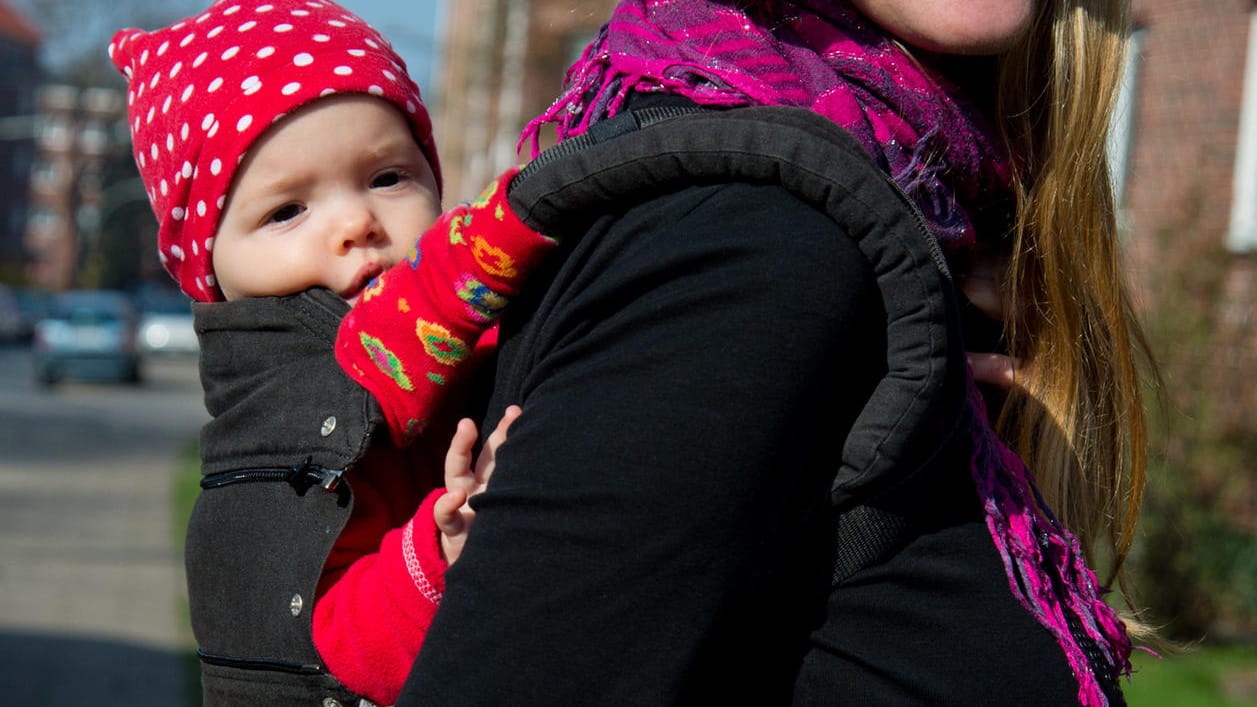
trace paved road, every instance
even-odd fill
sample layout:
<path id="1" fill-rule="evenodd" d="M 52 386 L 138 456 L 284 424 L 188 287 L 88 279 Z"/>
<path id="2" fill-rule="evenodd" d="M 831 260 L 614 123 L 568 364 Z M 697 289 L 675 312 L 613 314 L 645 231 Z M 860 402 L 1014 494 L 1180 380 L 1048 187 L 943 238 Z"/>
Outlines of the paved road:
<path id="1" fill-rule="evenodd" d="M 178 534 L 171 521 L 171 482 L 178 451 L 193 439 L 206 418 L 193 359 L 152 362 L 140 387 L 68 383 L 46 392 L 31 385 L 29 353 L 23 348 L 0 347 L 0 692 L 8 703 L 46 707 L 94 705 L 185 707 L 188 636 L 186 627 L 182 562 L 173 546 Z"/>

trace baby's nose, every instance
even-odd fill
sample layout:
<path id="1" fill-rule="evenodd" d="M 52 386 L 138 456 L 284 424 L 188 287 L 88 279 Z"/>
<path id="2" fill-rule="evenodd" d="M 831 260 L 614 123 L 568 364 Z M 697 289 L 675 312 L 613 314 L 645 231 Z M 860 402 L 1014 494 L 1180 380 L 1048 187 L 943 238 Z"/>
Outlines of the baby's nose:
<path id="1" fill-rule="evenodd" d="M 372 242 L 379 236 L 379 226 L 371 210 L 362 204 L 353 204 L 346 207 L 338 220 L 339 225 L 335 230 L 335 237 L 339 242 L 339 248 L 346 249 L 362 246 Z"/>

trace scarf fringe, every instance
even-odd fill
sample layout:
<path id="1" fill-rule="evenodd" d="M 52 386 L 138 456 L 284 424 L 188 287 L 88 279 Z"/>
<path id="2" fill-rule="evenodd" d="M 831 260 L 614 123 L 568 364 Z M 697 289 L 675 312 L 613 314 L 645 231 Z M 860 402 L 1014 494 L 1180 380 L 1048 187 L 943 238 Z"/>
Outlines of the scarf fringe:
<path id="1" fill-rule="evenodd" d="M 554 124 L 558 141 L 583 134 L 596 121 L 612 118 L 621 111 L 630 94 L 634 92 L 644 93 L 663 92 L 684 96 L 699 105 L 715 107 L 736 107 L 755 104 L 754 100 L 738 92 L 712 84 L 698 86 L 691 77 L 704 74 L 700 66 L 673 64 L 671 73 L 649 74 L 645 69 L 630 71 L 617 69 L 605 47 L 604 35 L 607 29 L 605 25 L 598 37 L 586 47 L 580 58 L 569 68 L 565 76 L 564 88 L 557 99 L 540 115 L 527 123 L 516 146 L 518 153 L 527 143 L 531 160 L 540 154 L 540 129 L 547 124 Z M 678 69 L 687 69 L 691 73 L 687 74 Z"/>
<path id="2" fill-rule="evenodd" d="M 607 83 L 603 78 L 609 67 L 609 58 L 605 50 L 605 45 L 608 27 L 604 25 L 595 38 L 583 51 L 581 55 L 565 73 L 564 88 L 554 102 L 541 114 L 527 123 L 516 146 L 518 153 L 526 142 L 529 146 L 531 159 L 535 159 L 540 153 L 540 130 L 543 125 L 554 123 L 559 141 L 588 130 L 590 116 L 595 112 L 585 108 L 587 94 L 596 83 L 602 83 L 604 91 Z M 595 100 L 588 103 L 599 103 Z"/>
<path id="3" fill-rule="evenodd" d="M 1084 707 L 1106 707 L 1107 699 L 1081 645 L 1070 630 L 1065 611 L 1077 618 L 1086 636 L 1092 640 L 1113 674 L 1130 676 L 1132 646 L 1125 626 L 1114 609 L 1101 599 L 1106 592 L 1086 562 L 1079 540 L 1056 521 L 1035 487 L 1032 474 L 1019 457 L 998 438 L 990 424 L 982 395 L 970 378 L 970 403 L 974 418 L 971 471 L 986 514 L 987 525 L 1001 557 L 1012 593 L 1029 613 L 1054 636 L 1064 652 L 1079 686 L 1078 699 Z"/>

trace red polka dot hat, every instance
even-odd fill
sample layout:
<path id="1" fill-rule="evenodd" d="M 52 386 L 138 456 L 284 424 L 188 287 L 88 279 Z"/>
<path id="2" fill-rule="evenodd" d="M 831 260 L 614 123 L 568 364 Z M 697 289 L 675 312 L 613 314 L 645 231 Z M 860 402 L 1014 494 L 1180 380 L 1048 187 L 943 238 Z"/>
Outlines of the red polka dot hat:
<path id="1" fill-rule="evenodd" d="M 381 34 L 355 15 L 329 0 L 217 0 L 204 12 L 158 30 L 125 29 L 116 33 L 108 49 L 110 58 L 129 83 L 128 112 L 134 157 L 159 223 L 159 256 L 165 268 L 187 294 L 199 301 L 223 300 L 213 274 L 210 252 L 228 190 L 244 153 L 273 123 L 304 104 L 338 92 L 376 95 L 396 105 L 405 115 L 440 184 L 440 172 L 429 118 L 416 84 L 409 77 L 404 63 Z"/>

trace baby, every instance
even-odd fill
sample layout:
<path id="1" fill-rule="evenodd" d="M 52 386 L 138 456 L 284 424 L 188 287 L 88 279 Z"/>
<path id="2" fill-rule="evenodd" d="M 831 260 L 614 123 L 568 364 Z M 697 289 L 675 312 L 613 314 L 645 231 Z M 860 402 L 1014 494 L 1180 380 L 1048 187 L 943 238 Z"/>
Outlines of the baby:
<path id="1" fill-rule="evenodd" d="M 201 432 L 202 488 L 186 540 L 189 602 L 207 705 L 394 702 L 441 597 L 445 567 L 456 558 L 472 514 L 465 502 L 491 472 L 491 452 L 519 411 L 513 408 L 489 440 L 490 453 L 473 469 L 474 424 L 459 418 L 466 378 L 493 341 L 491 325 L 528 272 L 555 244 L 524 226 L 505 203 L 512 169 L 490 185 L 481 198 L 440 216 L 440 173 L 428 115 L 401 59 L 377 30 L 329 0 L 219 0 L 202 13 L 156 31 L 121 30 L 109 45 L 110 58 L 126 78 L 134 155 L 158 221 L 160 258 L 169 273 L 194 300 L 206 405 L 213 418 Z"/>

